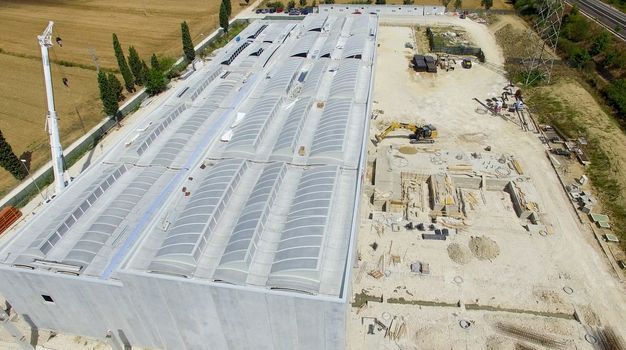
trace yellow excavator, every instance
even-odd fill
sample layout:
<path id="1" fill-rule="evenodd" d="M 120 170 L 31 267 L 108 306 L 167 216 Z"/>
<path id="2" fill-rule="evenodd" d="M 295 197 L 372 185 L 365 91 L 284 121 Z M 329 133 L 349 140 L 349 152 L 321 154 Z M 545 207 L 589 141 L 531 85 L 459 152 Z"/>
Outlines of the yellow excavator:
<path id="1" fill-rule="evenodd" d="M 410 131 L 413 133 L 408 137 L 412 140 L 409 142 L 413 144 L 420 143 L 434 143 L 438 135 L 438 131 L 434 126 L 430 124 L 424 125 L 419 125 L 408 123 L 392 122 L 384 131 L 379 134 L 375 135 L 376 142 L 379 143 L 388 136 L 388 134 L 395 130 L 400 129 L 405 129 Z"/>

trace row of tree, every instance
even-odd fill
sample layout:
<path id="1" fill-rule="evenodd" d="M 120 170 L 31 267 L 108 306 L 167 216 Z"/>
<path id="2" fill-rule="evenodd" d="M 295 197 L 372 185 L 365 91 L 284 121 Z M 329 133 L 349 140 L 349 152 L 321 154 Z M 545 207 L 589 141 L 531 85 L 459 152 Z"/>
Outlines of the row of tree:
<path id="1" fill-rule="evenodd" d="M 481 0 L 481 6 L 485 6 L 487 10 L 488 9 L 492 6 L 493 3 L 492 0 Z M 455 0 L 453 5 L 455 9 L 461 9 L 462 7 L 462 0 Z M 442 0 L 442 5 L 447 8 L 452 1 L 453 0 Z M 490 2 L 489 7 L 487 7 L 488 5 L 484 2 L 488 1 Z"/>
<path id="2" fill-rule="evenodd" d="M 14 153 L 11 146 L 5 139 L 1 131 L 0 132 L 0 166 L 7 170 L 14 177 L 19 180 L 23 179 L 27 176 L 28 172 L 25 165 Z"/>
<path id="3" fill-rule="evenodd" d="M 222 0 L 221 5 L 220 3 L 219 19 L 220 27 L 225 31 L 223 32 L 228 32 L 229 26 L 229 21 L 232 14 L 232 8 L 230 0 Z"/>
<path id="4" fill-rule="evenodd" d="M 162 67 L 157 56 L 153 53 L 150 60 L 150 68 L 140 57 L 136 49 L 131 45 L 128 50 L 128 59 L 124 54 L 117 36 L 114 32 L 113 36 L 113 46 L 120 72 L 124 82 L 124 86 L 128 92 L 135 92 L 135 86 L 144 86 L 147 93 L 151 96 L 158 94 L 166 89 L 168 81 L 165 75 L 166 71 L 170 67 Z M 114 74 L 98 71 L 98 81 L 100 96 L 105 114 L 109 116 L 117 116 L 119 109 L 119 102 L 124 99 L 123 91 L 123 87 L 121 83 Z M 181 32 L 184 56 L 187 64 L 195 59 L 195 51 L 187 22 L 181 22 Z"/>
<path id="5" fill-rule="evenodd" d="M 621 122 L 626 124 L 626 68 L 626 44 L 614 39 L 613 35 L 603 28 L 594 25 L 574 6 L 571 11 L 563 17 L 561 28 L 561 36 L 558 43 L 559 53 L 568 61 L 571 66 L 592 74 L 601 73 L 610 83 L 597 86 L 608 103 L 616 109 Z"/>

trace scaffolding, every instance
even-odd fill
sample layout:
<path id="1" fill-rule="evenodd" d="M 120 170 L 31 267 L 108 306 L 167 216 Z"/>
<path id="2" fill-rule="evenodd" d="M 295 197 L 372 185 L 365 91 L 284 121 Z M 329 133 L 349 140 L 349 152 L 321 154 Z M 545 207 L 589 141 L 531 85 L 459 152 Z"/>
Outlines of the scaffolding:
<path id="1" fill-rule="evenodd" d="M 543 77 L 549 83 L 554 61 L 554 54 L 556 50 L 564 8 L 563 0 L 543 0 L 534 24 L 534 29 L 528 31 L 526 43 L 526 54 L 522 61 L 526 75 L 526 85 L 530 85 L 536 80 Z M 537 40 L 537 34 L 541 40 Z"/>

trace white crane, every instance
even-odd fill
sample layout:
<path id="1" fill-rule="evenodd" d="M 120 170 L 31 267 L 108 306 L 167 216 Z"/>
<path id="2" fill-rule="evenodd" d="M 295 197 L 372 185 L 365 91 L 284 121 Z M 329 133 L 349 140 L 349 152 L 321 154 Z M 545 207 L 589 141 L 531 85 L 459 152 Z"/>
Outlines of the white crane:
<path id="1" fill-rule="evenodd" d="M 41 50 L 45 83 L 48 110 L 46 123 L 50 141 L 51 152 L 56 195 L 59 195 L 66 187 L 63 153 L 62 147 L 60 141 L 57 115 L 55 110 L 53 90 L 48 50 L 53 45 L 52 40 L 53 21 L 49 21 L 49 24 L 42 34 L 38 36 L 38 39 Z"/>

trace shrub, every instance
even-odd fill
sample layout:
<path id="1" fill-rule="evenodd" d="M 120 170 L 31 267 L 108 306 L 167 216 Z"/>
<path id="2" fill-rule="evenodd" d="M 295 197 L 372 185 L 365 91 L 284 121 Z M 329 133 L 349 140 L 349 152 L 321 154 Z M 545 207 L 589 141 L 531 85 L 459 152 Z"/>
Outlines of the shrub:
<path id="1" fill-rule="evenodd" d="M 612 106 L 616 108 L 623 122 L 626 117 L 626 79 L 618 79 L 610 83 L 603 91 L 605 96 L 607 100 Z"/>
<path id="2" fill-rule="evenodd" d="M 167 86 L 167 81 L 165 77 L 161 71 L 153 68 L 149 70 L 148 77 L 145 88 L 147 93 L 151 96 L 153 96 L 165 90 Z"/>

